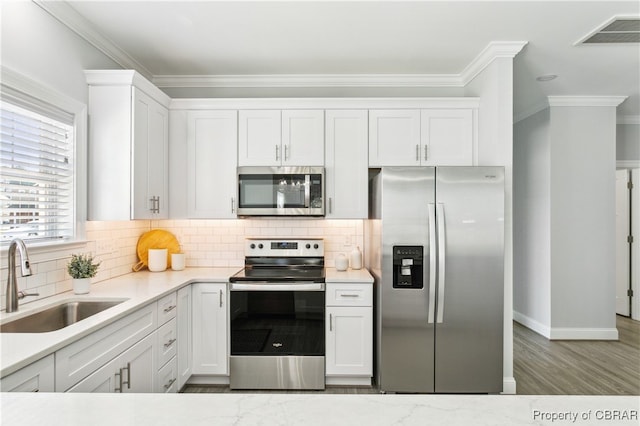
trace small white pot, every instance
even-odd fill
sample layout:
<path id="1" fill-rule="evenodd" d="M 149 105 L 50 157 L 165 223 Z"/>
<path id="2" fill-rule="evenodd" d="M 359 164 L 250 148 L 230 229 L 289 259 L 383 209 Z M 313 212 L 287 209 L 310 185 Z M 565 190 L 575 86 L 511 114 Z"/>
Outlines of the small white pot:
<path id="1" fill-rule="evenodd" d="M 89 278 L 82 278 L 78 279 L 72 279 L 73 285 L 73 290 L 74 294 L 85 294 L 89 293 L 90 289 L 91 279 Z"/>

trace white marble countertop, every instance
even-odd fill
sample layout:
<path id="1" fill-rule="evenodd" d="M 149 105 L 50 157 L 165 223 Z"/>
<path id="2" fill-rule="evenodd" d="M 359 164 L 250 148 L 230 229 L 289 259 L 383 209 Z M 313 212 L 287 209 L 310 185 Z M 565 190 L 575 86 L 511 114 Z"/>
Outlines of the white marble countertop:
<path id="1" fill-rule="evenodd" d="M 20 305 L 18 312 L 12 313 L 0 312 L 0 319 L 2 323 L 26 316 L 32 313 L 67 301 L 88 300 L 103 300 L 126 299 L 124 302 L 62 329 L 44 333 L 0 333 L 0 377 L 7 375 L 77 340 L 178 289 L 194 282 L 227 282 L 229 277 L 238 271 L 238 268 L 188 268 L 182 271 L 151 272 L 147 271 L 132 273 L 93 284 L 90 293 L 83 295 L 76 295 L 71 292 L 62 293 L 51 297 Z"/>
<path id="2" fill-rule="evenodd" d="M 474 425 L 509 426 L 532 425 L 637 425 L 640 400 L 637 396 L 620 397 L 592 396 L 515 396 L 493 395 L 343 395 L 310 393 L 302 394 L 252 394 L 242 393 L 220 394 L 118 394 L 0 393 L 1 422 L 3 426 L 70 426 L 83 425 L 100 426 L 104 425 L 161 426 L 185 425 L 194 426 L 257 425 L 268 426 L 301 425 L 311 426 L 320 425 L 422 426 L 429 425 L 464 426 Z M 611 417 L 615 412 L 620 417 L 615 420 Z"/>
<path id="3" fill-rule="evenodd" d="M 334 268 L 326 268 L 325 273 L 325 279 L 327 283 L 339 282 L 354 283 L 373 284 L 373 278 L 369 272 L 365 269 L 354 270 L 350 268 L 345 271 L 338 271 Z"/>
<path id="4" fill-rule="evenodd" d="M 85 295 L 75 295 L 71 292 L 62 293 L 51 297 L 20 305 L 18 312 L 12 313 L 0 312 L 0 319 L 2 323 L 23 317 L 48 307 L 69 301 L 86 300 L 107 300 L 122 299 L 124 302 L 79 322 L 59 330 L 45 333 L 0 333 L 0 377 L 3 377 L 107 325 L 148 304 L 153 302 L 183 286 L 196 282 L 226 282 L 240 268 L 188 268 L 182 271 L 151 272 L 147 271 L 132 273 L 97 283 L 92 285 L 90 293 Z M 361 282 L 365 284 L 373 284 L 373 279 L 366 269 L 339 272 L 332 268 L 326 268 L 326 282 Z"/>

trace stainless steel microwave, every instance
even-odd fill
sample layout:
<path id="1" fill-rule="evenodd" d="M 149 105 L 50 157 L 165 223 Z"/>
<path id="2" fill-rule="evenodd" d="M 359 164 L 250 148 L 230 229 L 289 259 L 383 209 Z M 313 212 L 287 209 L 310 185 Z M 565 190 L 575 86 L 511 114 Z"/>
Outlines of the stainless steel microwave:
<path id="1" fill-rule="evenodd" d="M 238 216 L 324 216 L 324 167 L 238 167 Z"/>

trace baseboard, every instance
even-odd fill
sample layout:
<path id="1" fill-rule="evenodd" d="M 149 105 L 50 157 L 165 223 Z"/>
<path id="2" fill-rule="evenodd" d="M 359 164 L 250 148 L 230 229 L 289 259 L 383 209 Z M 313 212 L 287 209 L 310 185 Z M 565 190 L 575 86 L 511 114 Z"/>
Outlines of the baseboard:
<path id="1" fill-rule="evenodd" d="M 618 330 L 615 328 L 551 328 L 549 340 L 618 340 Z"/>
<path id="2" fill-rule="evenodd" d="M 514 377 L 503 377 L 503 390 L 500 394 L 507 395 L 515 395 L 516 393 L 516 381 Z"/>
<path id="3" fill-rule="evenodd" d="M 326 385 L 352 386 L 372 386 L 372 379 L 370 376 L 366 377 L 350 376 L 326 376 L 325 381 Z"/>
<path id="4" fill-rule="evenodd" d="M 527 316 L 516 311 L 513 311 L 513 319 L 517 322 L 541 335 L 550 339 L 551 331 L 550 327 L 539 322 Z"/>
<path id="5" fill-rule="evenodd" d="M 229 376 L 202 375 L 193 375 L 185 382 L 190 385 L 229 385 Z"/>

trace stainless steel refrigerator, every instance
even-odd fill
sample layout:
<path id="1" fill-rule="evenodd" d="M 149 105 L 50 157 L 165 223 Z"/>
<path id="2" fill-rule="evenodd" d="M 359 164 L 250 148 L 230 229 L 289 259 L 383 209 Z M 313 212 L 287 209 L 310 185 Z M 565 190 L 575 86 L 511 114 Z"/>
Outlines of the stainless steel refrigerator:
<path id="1" fill-rule="evenodd" d="M 367 224 L 368 266 L 376 279 L 376 375 L 381 391 L 392 392 L 459 393 L 496 393 L 502 391 L 503 348 L 504 232 L 504 171 L 502 167 L 384 167 L 370 178 L 370 219 Z"/>

